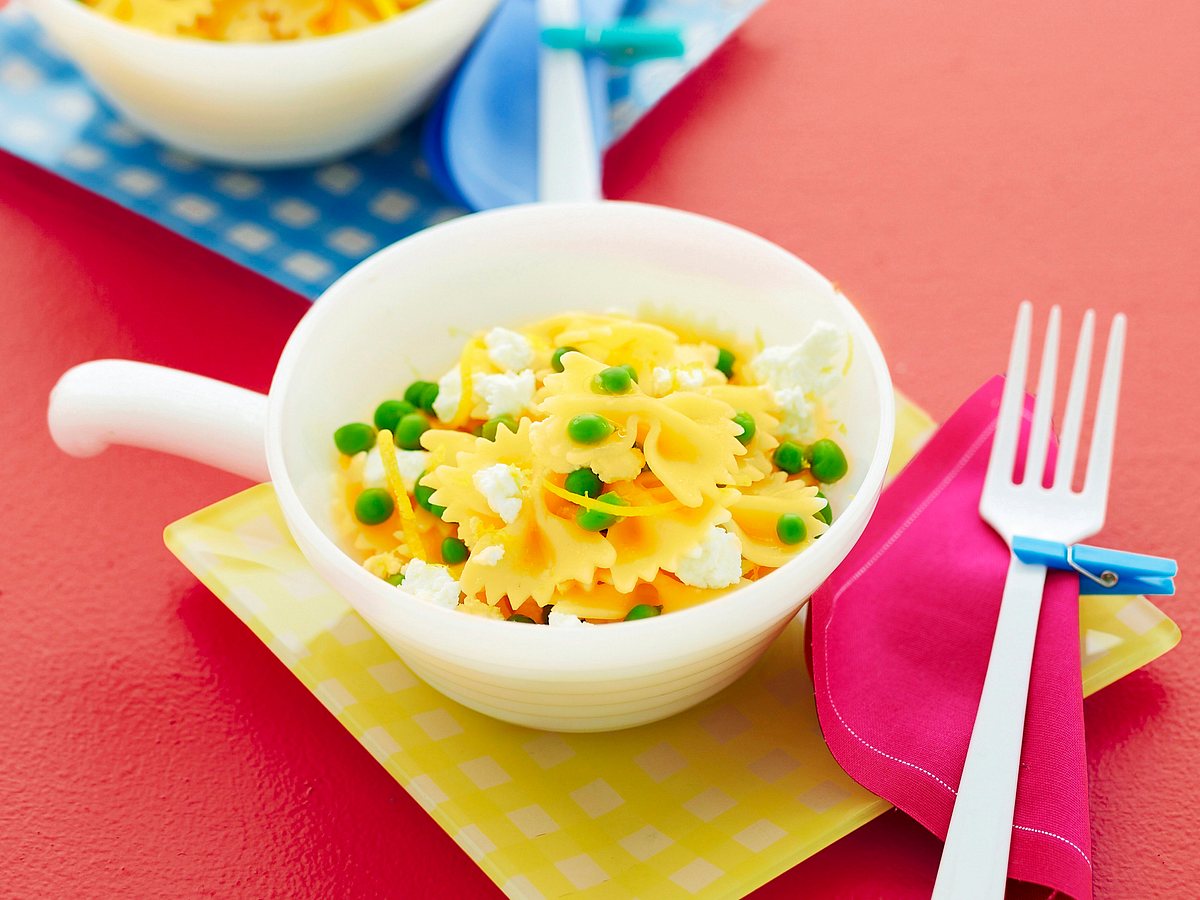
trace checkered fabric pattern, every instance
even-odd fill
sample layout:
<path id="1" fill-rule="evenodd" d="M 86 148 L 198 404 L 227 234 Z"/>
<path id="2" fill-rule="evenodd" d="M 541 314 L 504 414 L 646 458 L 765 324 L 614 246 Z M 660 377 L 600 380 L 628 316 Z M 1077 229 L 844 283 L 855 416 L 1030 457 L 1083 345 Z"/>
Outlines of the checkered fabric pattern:
<path id="1" fill-rule="evenodd" d="M 533 731 L 484 717 L 452 702 L 421 682 L 359 616 L 314 573 L 290 538 L 270 485 L 261 485 L 176 522 L 166 532 L 167 545 L 297 676 L 509 897 L 525 898 L 725 897 L 743 895 L 887 810 L 889 804 L 850 781 L 829 755 L 819 730 L 804 662 L 802 621 L 793 622 L 756 666 L 736 684 L 695 709 L 641 728 L 605 734 L 558 734 Z M 1143 597 L 1087 597 L 1080 606 L 1085 692 L 1095 691 L 1170 649 L 1179 640 L 1179 629 Z M 903 465 L 930 432 L 932 422 L 901 399 L 895 466 Z"/>
<path id="2" fill-rule="evenodd" d="M 466 212 L 450 203 L 434 186 L 420 153 L 419 122 L 342 161 L 321 167 L 252 172 L 209 165 L 162 146 L 136 132 L 108 109 L 70 62 L 64 59 L 18 3 L 0 10 L 0 146 L 143 215 L 312 299 L 335 279 L 376 250 L 417 231 Z M 651 61 L 630 69 L 614 69 L 610 81 L 612 133 L 618 138 L 720 45 L 763 0 L 647 0 L 638 12 L 640 19 L 683 25 L 689 50 L 684 58 Z"/>

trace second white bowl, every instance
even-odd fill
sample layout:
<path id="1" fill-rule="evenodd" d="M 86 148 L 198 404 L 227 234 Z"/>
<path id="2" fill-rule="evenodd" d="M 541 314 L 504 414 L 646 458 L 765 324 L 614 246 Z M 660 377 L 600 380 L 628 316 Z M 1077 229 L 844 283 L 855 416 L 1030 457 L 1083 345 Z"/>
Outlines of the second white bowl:
<path id="1" fill-rule="evenodd" d="M 498 0 L 429 0 L 408 12 L 372 26 L 335 35 L 271 43 L 237 43 L 164 36 L 124 24 L 92 10 L 78 0 L 24 0 L 29 10 L 103 95 L 135 126 L 165 143 L 209 160 L 244 166 L 298 165 L 332 159 L 368 144 L 416 114 L 444 80 L 486 20 Z"/>

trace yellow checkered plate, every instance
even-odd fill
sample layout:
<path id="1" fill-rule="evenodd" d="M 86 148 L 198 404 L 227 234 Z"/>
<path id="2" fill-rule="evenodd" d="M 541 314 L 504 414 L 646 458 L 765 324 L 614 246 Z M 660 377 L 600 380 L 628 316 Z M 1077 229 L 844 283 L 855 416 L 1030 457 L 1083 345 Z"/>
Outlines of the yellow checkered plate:
<path id="1" fill-rule="evenodd" d="M 608 734 L 547 734 L 503 723 L 462 708 L 419 681 L 362 619 L 313 572 L 290 537 L 270 485 L 260 485 L 182 519 L 166 529 L 166 544 L 285 664 L 510 897 L 726 897 L 750 891 L 884 812 L 890 805 L 848 779 L 830 756 L 819 731 L 804 663 L 802 622 L 794 621 L 750 673 L 708 702 L 672 718 L 636 729 Z M 1094 692 L 1169 650 L 1179 639 L 1179 628 L 1143 597 L 1088 597 L 1080 606 L 1085 692 Z M 911 458 L 933 424 L 915 406 L 900 402 L 896 465 Z"/>

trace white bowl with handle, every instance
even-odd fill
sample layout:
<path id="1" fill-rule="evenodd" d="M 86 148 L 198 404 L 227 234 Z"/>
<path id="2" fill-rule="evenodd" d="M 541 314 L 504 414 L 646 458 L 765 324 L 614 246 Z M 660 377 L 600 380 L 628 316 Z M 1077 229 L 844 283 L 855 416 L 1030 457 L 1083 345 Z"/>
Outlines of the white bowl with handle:
<path id="1" fill-rule="evenodd" d="M 298 165 L 336 158 L 367 144 L 400 125 L 419 112 L 448 75 L 488 17 L 498 0 L 428 0 L 408 12 L 360 29 L 332 35 L 277 42 L 230 42 L 161 35 L 109 18 L 77 0 L 24 0 L 24 5 L 93 84 L 132 124 L 163 142 L 209 160 L 244 166 Z"/>
<path id="2" fill-rule="evenodd" d="M 875 338 L 852 304 L 809 266 L 776 245 L 732 226 L 693 214 L 638 203 L 515 206 L 446 222 L 379 251 L 332 285 L 300 322 L 282 353 L 268 397 L 185 373 L 124 361 L 87 362 L 65 374 L 50 396 L 49 425 L 55 440 L 66 452 L 87 457 L 114 442 L 156 448 L 219 466 L 255 479 L 272 480 L 291 534 L 316 571 L 360 613 L 420 677 L 449 697 L 497 719 L 550 730 L 599 731 L 644 724 L 688 708 L 733 682 L 754 663 L 857 541 L 876 505 L 892 446 L 894 410 L 890 375 Z M 646 304 L 773 344 L 798 341 L 818 319 L 843 325 L 853 344 L 847 376 L 830 397 L 832 411 L 847 427 L 841 442 L 851 463 L 848 476 L 827 490 L 836 515 L 831 529 L 792 561 L 761 580 L 702 605 L 655 618 L 577 629 L 515 626 L 424 603 L 370 574 L 345 552 L 334 519 L 332 431 L 346 421 L 369 419 L 374 406 L 416 377 L 436 378 L 454 364 L 467 333 L 497 325 L 516 325 L 570 309 L 639 311 Z"/>

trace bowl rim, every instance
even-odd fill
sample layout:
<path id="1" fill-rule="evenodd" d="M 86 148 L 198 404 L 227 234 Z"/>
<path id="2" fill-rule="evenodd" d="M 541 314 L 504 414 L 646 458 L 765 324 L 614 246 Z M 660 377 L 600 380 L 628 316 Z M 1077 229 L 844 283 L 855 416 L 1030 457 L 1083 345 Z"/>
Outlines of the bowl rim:
<path id="1" fill-rule="evenodd" d="M 858 324 L 854 350 L 856 358 L 865 358 L 880 389 L 878 437 L 858 491 L 829 530 L 849 531 L 862 516 L 859 536 L 868 523 L 885 478 L 894 438 L 895 404 L 892 378 L 878 342 L 859 310 L 827 278 L 790 251 L 746 229 L 704 215 L 653 204 L 608 200 L 598 203 L 524 204 L 480 212 L 439 223 L 379 250 L 340 277 L 321 294 L 290 335 L 281 354 L 269 389 L 266 446 L 268 467 L 284 517 L 301 547 L 314 550 L 372 603 L 394 602 L 396 590 L 365 570 L 338 546 L 311 518 L 292 482 L 283 453 L 281 415 L 290 375 L 311 340 L 318 339 L 325 320 L 337 315 L 341 306 L 354 300 L 354 285 L 389 265 L 389 258 L 402 245 L 438 238 L 446 231 L 494 219 L 543 214 L 550 208 L 567 215 L 617 207 L 645 215 L 664 215 L 726 231 L 732 237 L 758 244 L 763 253 L 785 257 L 789 264 L 801 267 L 829 286 L 848 321 Z M 763 585 L 779 585 L 777 578 L 807 559 L 837 554 L 833 541 L 814 544 L 766 577 L 741 586 L 710 601 L 657 617 L 590 628 L 532 628 L 506 632 L 506 643 L 532 648 L 552 640 L 560 646 L 614 639 L 603 634 L 630 635 L 616 626 L 643 628 L 644 636 L 666 635 L 686 618 L 690 623 L 723 617 L 731 607 L 743 607 L 760 594 L 774 591 Z M 409 604 L 406 614 L 449 625 L 459 637 L 472 635 L 484 641 L 495 637 L 507 622 L 437 606 L 400 591 Z M 612 659 L 587 659 L 592 666 L 612 666 Z M 798 609 L 808 597 L 806 592 L 789 603 Z M 831 572 L 851 550 L 857 536 L 831 569 Z M 361 610 L 355 596 L 346 597 L 354 608 Z M 776 612 L 786 612 L 782 602 Z"/>
<path id="2" fill-rule="evenodd" d="M 160 49 L 167 48 L 186 53 L 222 55 L 228 57 L 270 53 L 277 56 L 336 50 L 350 43 L 381 39 L 386 32 L 415 27 L 438 15 L 453 16 L 452 7 L 464 5 L 474 0 L 425 0 L 413 8 L 370 26 L 327 35 L 317 35 L 295 40 L 263 41 L 236 41 L 214 40 L 188 35 L 168 35 L 138 27 L 106 15 L 81 0 L 25 0 L 25 5 L 31 7 L 41 4 L 51 5 L 90 27 L 118 35 L 117 40 L 141 41 L 145 46 Z"/>

